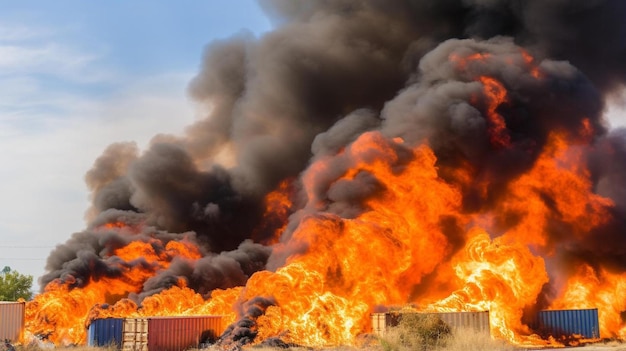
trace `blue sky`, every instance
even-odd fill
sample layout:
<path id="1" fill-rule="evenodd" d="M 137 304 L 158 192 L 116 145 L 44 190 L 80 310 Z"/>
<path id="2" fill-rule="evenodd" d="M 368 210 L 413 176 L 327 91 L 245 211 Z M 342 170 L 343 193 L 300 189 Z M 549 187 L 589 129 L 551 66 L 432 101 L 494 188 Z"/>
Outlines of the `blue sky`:
<path id="1" fill-rule="evenodd" d="M 7 266 L 37 278 L 44 273 L 45 259 L 52 248 L 86 226 L 83 217 L 88 205 L 88 193 L 83 177 L 106 146 L 117 141 L 136 141 L 141 148 L 157 133 L 179 133 L 195 119 L 194 104 L 186 97 L 186 85 L 199 69 L 204 47 L 213 40 L 227 38 L 242 31 L 249 31 L 258 37 L 270 30 L 270 23 L 257 4 L 250 0 L 224 1 L 98 1 L 58 0 L 52 1 L 0 0 L 0 151 L 0 234 L 0 268 Z"/>

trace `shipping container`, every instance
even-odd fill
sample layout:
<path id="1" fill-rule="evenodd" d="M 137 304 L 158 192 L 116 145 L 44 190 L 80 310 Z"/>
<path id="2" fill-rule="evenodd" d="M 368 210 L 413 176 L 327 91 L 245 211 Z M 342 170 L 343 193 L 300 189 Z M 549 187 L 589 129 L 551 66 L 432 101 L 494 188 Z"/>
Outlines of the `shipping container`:
<path id="1" fill-rule="evenodd" d="M 213 342 L 224 332 L 225 327 L 222 316 L 177 316 L 172 317 L 126 318 L 119 318 L 97 319 L 92 321 L 88 329 L 88 345 L 93 347 L 112 346 L 125 351 L 159 351 L 164 350 L 173 351 L 199 347 L 202 343 Z"/>
<path id="2" fill-rule="evenodd" d="M 600 337 L 599 328 L 598 309 L 580 309 L 578 310 L 546 310 L 540 311 L 534 321 L 530 326 L 538 334 L 545 338 L 552 336 L 558 339 L 573 337 L 580 337 L 590 339 L 595 339 Z"/>
<path id="3" fill-rule="evenodd" d="M 186 316 L 184 317 L 154 317 L 148 318 L 148 339 L 147 346 L 150 351 L 179 351 L 186 350 L 190 348 L 197 348 L 204 343 L 213 341 L 222 334 L 225 328 L 222 316 Z"/>
<path id="4" fill-rule="evenodd" d="M 23 338 L 23 334 L 25 323 L 25 302 L 1 302 L 0 303 L 0 340 L 4 341 L 6 338 L 12 342 L 21 342 Z"/>
<path id="5" fill-rule="evenodd" d="M 148 351 L 148 320 L 145 318 L 124 318 L 122 341 L 122 349 L 126 351 Z"/>
<path id="6" fill-rule="evenodd" d="M 123 318 L 107 318 L 105 319 L 97 319 L 92 321 L 88 328 L 88 346 L 95 347 L 105 347 L 114 346 L 119 349 L 122 344 L 122 335 L 124 320 Z"/>
<path id="7" fill-rule="evenodd" d="M 480 312 L 452 312 L 430 313 L 418 313 L 426 316 L 429 315 L 435 316 L 448 325 L 453 330 L 462 328 L 465 329 L 473 329 L 481 333 L 490 334 L 489 310 Z M 390 327 L 394 327 L 399 324 L 403 315 L 416 312 L 404 312 L 400 313 L 394 312 L 389 312 L 385 313 L 374 313 L 371 315 L 372 321 L 372 330 L 374 334 L 382 336 L 388 331 Z"/>
<path id="8" fill-rule="evenodd" d="M 398 325 L 400 318 L 400 314 L 396 313 L 371 313 L 372 328 L 372 332 L 376 335 L 383 336 L 390 327 L 393 327 Z"/>

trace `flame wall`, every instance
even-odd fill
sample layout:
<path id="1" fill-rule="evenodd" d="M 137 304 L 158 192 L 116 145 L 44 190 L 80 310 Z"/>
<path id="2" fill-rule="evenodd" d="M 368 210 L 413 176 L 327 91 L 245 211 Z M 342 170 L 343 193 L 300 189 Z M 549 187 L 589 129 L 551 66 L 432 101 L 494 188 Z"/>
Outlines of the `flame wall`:
<path id="1" fill-rule="evenodd" d="M 306 345 L 351 344 L 368 328 L 368 314 L 381 306 L 412 304 L 423 311 L 490 311 L 493 335 L 518 343 L 542 343 L 526 325 L 536 310 L 548 308 L 599 308 L 601 336 L 625 338 L 626 236 L 626 151 L 624 130 L 611 130 L 603 116 L 606 100 L 621 90 L 626 78 L 626 3 L 620 0 L 574 1 L 399 0 L 395 1 L 306 1 L 261 1 L 277 29 L 258 38 L 243 34 L 208 44 L 200 72 L 189 85 L 189 93 L 207 113 L 181 136 L 157 135 L 147 150 L 140 150 L 132 143 L 111 144 L 86 175 L 92 201 L 87 217 L 89 225 L 50 253 L 41 283 L 43 291 L 27 306 L 27 332 L 61 344 L 85 342 L 84 324 L 94 317 L 220 314 L 232 323 L 221 342 L 236 345 L 276 338 Z"/>

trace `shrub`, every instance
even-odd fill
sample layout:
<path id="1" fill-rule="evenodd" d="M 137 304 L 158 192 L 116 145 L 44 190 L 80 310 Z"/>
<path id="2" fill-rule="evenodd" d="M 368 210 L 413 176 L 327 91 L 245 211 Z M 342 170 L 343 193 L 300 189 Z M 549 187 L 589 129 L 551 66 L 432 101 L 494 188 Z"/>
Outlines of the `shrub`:
<path id="1" fill-rule="evenodd" d="M 451 331 L 448 325 L 435 315 L 427 314 L 407 313 L 402 315 L 397 326 L 390 328 L 380 340 L 381 345 L 385 351 L 424 350 L 429 350 L 445 346 L 449 335 Z"/>

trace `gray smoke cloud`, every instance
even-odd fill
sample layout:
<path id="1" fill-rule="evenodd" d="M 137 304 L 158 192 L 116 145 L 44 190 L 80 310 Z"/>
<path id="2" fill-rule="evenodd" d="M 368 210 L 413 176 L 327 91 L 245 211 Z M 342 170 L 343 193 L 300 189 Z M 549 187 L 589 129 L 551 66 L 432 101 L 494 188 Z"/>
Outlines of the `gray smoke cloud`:
<path id="1" fill-rule="evenodd" d="M 294 179 L 293 210 L 282 241 L 287 242 L 301 219 L 320 210 L 345 218 L 353 218 L 366 209 L 362 201 L 384 190 L 373 175 L 363 172 L 352 181 L 334 181 L 351 165 L 349 157 L 339 153 L 363 133 L 375 130 L 390 138 L 401 137 L 409 147 L 428 140 L 436 155 L 441 177 L 455 184 L 452 170 L 461 164 L 472 164 L 479 181 L 489 181 L 488 192 L 481 192 L 471 185 L 460 184 L 465 212 L 472 213 L 495 207 L 510 181 L 532 167 L 550 132 L 559 128 L 579 136 L 581 122 L 586 119 L 594 132 L 586 151 L 595 191 L 614 200 L 613 218 L 586 241 L 574 244 L 560 232 L 547 228 L 564 262 L 584 262 L 622 272 L 626 271 L 624 226 L 626 210 L 626 140 L 624 131 L 608 131 L 603 116 L 607 96 L 623 89 L 626 78 L 626 3 L 621 0 L 566 1 L 518 0 L 320 0 L 316 1 L 264 0 L 260 3 L 276 27 L 259 38 L 245 32 L 207 45 L 199 72 L 189 84 L 189 93 L 205 113 L 180 136 L 157 135 L 147 150 L 141 151 L 132 143 L 117 143 L 107 148 L 85 177 L 93 200 L 87 216 L 90 226 L 53 250 L 48 259 L 42 287 L 57 278 L 80 287 L 95 276 L 119 276 L 120 266 L 144 262 L 120 263 L 111 252 L 133 240 L 159 239 L 163 248 L 170 240 L 191 240 L 201 248 L 204 257 L 194 263 L 176 259 L 170 267 L 147 281 L 137 300 L 171 286 L 183 276 L 194 290 L 206 295 L 216 288 L 244 285 L 250 274 L 265 268 L 269 259 L 275 269 L 283 260 L 271 257 L 271 246 L 265 245 L 282 223 L 266 223 L 264 197 L 285 179 Z M 487 117 L 489 98 L 478 79 L 481 75 L 495 78 L 506 88 L 507 98 L 496 110 L 506 123 L 507 148 L 493 142 L 494 124 Z M 322 208 L 306 208 L 299 177 L 314 160 L 333 159 L 325 173 L 318 176 L 313 187 L 315 197 L 325 204 Z M 447 218 L 441 224 L 457 247 L 464 241 L 454 218 Z M 403 145 L 396 145 L 398 170 L 411 157 Z M 139 234 L 123 228 L 101 229 L 103 224 L 116 222 L 142 228 Z M 474 54 L 484 55 L 484 59 L 462 64 L 453 59 Z M 240 330 L 247 340 L 254 337 Z"/>
<path id="2" fill-rule="evenodd" d="M 460 162 L 468 162 L 476 167 L 480 176 L 491 183 L 488 193 L 482 198 L 474 198 L 475 189 L 466 189 L 465 199 L 469 210 L 475 211 L 495 201 L 510 179 L 529 169 L 546 142 L 550 132 L 556 129 L 565 130 L 577 135 L 583 120 L 588 119 L 597 134 L 604 133 L 602 114 L 604 104 L 596 87 L 577 69 L 567 62 L 545 59 L 535 63 L 527 63 L 522 49 L 509 37 L 495 37 L 488 40 L 462 39 L 451 39 L 442 43 L 422 58 L 417 73 L 418 81 L 406 88 L 385 106 L 382 115 L 384 119 L 382 131 L 392 137 L 402 137 L 405 142 L 416 145 L 428 140 L 438 156 L 438 164 L 443 168 L 457 168 Z M 497 111 L 506 121 L 506 134 L 511 143 L 506 147 L 492 141 L 490 133 L 491 122 L 486 118 L 488 97 L 479 78 L 483 76 L 495 78 L 506 88 L 506 101 Z M 487 57 L 477 61 L 461 64 L 449 58 L 470 56 L 477 54 Z M 539 74 L 543 77 L 537 80 L 532 74 Z"/>
<path id="3" fill-rule="evenodd" d="M 245 285 L 246 281 L 254 272 L 264 269 L 266 261 L 271 253 L 271 248 L 246 240 L 235 250 L 214 254 L 208 254 L 202 258 L 192 262 L 183 259 L 179 260 L 175 259 L 167 269 L 160 271 L 145 282 L 143 292 L 136 296 L 130 295 L 135 300 L 140 302 L 144 298 L 176 285 L 179 278 L 184 277 L 188 283 L 188 287 L 208 298 L 214 289 L 225 289 Z"/>
<path id="4" fill-rule="evenodd" d="M 256 319 L 264 314 L 266 309 L 270 306 L 277 305 L 273 297 L 261 297 L 259 296 L 246 301 L 240 301 L 236 306 L 239 319 L 227 328 L 217 342 L 217 345 L 226 350 L 240 350 L 242 346 L 249 344 L 254 341 L 258 333 Z"/>

